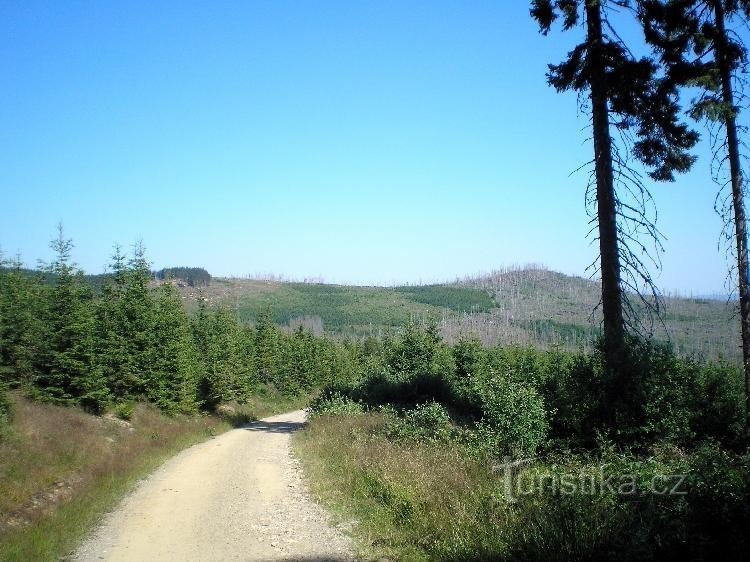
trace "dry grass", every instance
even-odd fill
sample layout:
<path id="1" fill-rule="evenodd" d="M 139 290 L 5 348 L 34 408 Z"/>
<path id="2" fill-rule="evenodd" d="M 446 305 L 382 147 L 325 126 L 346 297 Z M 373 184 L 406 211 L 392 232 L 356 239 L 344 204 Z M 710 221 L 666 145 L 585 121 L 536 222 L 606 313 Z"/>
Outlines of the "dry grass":
<path id="1" fill-rule="evenodd" d="M 488 467 L 472 460 L 455 447 L 436 444 L 391 442 L 382 435 L 383 417 L 377 413 L 353 417 L 321 417 L 314 420 L 305 431 L 294 437 L 295 448 L 305 464 L 315 494 L 337 512 L 341 518 L 357 520 L 356 533 L 365 558 L 389 557 L 395 559 L 417 560 L 438 559 L 446 560 L 495 559 L 506 549 L 499 531 L 508 512 L 502 499 L 502 485 Z"/>
<path id="2" fill-rule="evenodd" d="M 229 428 L 228 424 L 212 417 L 167 417 L 148 405 L 138 405 L 130 423 L 110 417 L 94 417 L 76 409 L 31 402 L 17 395 L 12 395 L 13 421 L 9 432 L 0 440 L 0 559 L 52 559 L 66 552 L 100 514 L 114 503 L 136 478 L 152 469 L 168 456 L 185 447 Z"/>

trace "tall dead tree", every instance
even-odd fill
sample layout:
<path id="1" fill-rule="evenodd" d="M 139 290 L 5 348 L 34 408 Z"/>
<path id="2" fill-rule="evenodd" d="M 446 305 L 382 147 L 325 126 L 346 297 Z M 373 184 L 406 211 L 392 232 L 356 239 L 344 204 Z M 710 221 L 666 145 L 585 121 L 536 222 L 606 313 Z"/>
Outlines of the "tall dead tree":
<path id="1" fill-rule="evenodd" d="M 651 57 L 636 58 L 621 39 L 610 16 L 615 9 L 629 16 L 632 8 L 628 0 L 534 0 L 531 4 L 531 14 L 545 36 L 558 18 L 562 18 L 562 28 L 567 31 L 583 25 L 584 39 L 569 52 L 566 60 L 557 65 L 548 65 L 548 81 L 558 92 L 577 91 L 590 118 L 594 153 L 589 188 L 593 195 L 588 199 L 596 209 L 592 217 L 599 246 L 599 264 L 602 286 L 601 298 L 604 355 L 609 377 L 608 399 L 612 403 L 618 402 L 632 387 L 631 372 L 625 367 L 627 326 L 638 321 L 639 312 L 631 306 L 629 298 L 632 294 L 643 296 L 642 289 L 649 290 L 655 299 L 642 298 L 642 304 L 658 306 L 657 292 L 642 255 L 650 255 L 642 239 L 644 234 L 655 243 L 657 255 L 660 249 L 659 234 L 647 211 L 650 194 L 639 173 L 630 163 L 634 160 L 645 166 L 651 179 L 662 181 L 673 181 L 675 172 L 686 172 L 695 160 L 688 152 L 698 140 L 698 135 L 679 120 L 676 88 Z"/>

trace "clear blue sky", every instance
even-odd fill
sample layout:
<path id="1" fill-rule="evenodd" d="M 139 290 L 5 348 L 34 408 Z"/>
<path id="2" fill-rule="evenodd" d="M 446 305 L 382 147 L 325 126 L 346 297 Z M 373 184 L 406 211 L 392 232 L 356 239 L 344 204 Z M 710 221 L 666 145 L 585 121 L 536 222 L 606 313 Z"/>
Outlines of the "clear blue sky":
<path id="1" fill-rule="evenodd" d="M 298 278 L 317 275 L 334 282 L 378 283 L 441 280 L 516 263 L 541 262 L 556 270 L 580 275 L 596 253 L 587 241 L 582 175 L 568 175 L 590 156 L 574 96 L 557 94 L 545 84 L 546 63 L 560 61 L 575 39 L 569 34 L 538 35 L 525 1 L 447 2 L 274 1 L 252 2 L 43 2 L 7 0 L 0 4 L 0 190 L 0 243 L 6 254 L 19 252 L 29 265 L 50 255 L 46 245 L 60 219 L 76 244 L 75 260 L 89 272 L 102 272 L 115 241 L 127 246 L 142 237 L 154 266 L 202 265 L 215 275 L 273 273 Z M 712 209 L 714 192 L 705 156 L 692 173 L 673 184 L 653 186 L 666 243 L 661 287 L 703 293 L 723 291 L 726 262 L 716 250 L 720 224 Z"/>

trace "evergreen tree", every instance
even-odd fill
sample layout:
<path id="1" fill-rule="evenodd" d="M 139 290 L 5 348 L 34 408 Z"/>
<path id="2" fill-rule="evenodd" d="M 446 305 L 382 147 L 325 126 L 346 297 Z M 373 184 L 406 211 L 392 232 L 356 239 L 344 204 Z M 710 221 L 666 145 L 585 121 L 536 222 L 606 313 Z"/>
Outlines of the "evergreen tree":
<path id="1" fill-rule="evenodd" d="M 746 29 L 750 20 L 750 0 L 643 0 L 641 6 L 640 15 L 648 42 L 659 50 L 675 81 L 698 90 L 700 95 L 692 104 L 691 113 L 694 118 L 719 126 L 719 142 L 715 142 L 715 159 L 720 169 L 715 171 L 718 178 L 725 175 L 721 168 L 725 166 L 729 181 L 719 180 L 721 191 L 727 183 L 730 189 L 728 209 L 720 203 L 718 209 L 728 228 L 728 239 L 734 239 L 740 312 L 741 336 L 747 410 L 750 417 L 750 269 L 746 212 L 744 199 L 747 179 L 742 164 L 740 128 L 738 121 L 742 108 L 736 99 L 742 96 L 747 83 L 746 74 L 748 60 L 747 49 L 741 35 L 731 29 L 732 23 Z"/>
<path id="2" fill-rule="evenodd" d="M 153 354 L 151 347 L 153 340 L 152 336 L 154 321 L 154 304 L 149 285 L 152 277 L 149 264 L 146 258 L 144 245 L 139 241 L 135 246 L 125 274 L 125 284 L 122 299 L 123 312 L 125 320 L 125 338 L 128 344 L 128 372 L 124 373 L 130 387 L 127 391 L 129 395 L 134 396 L 148 395 L 146 389 L 152 377 L 150 360 Z"/>
<path id="3" fill-rule="evenodd" d="M 278 330 L 272 321 L 269 313 L 265 312 L 257 318 L 255 329 L 255 363 L 260 380 L 265 383 L 275 383 L 278 370 L 278 359 L 279 337 Z"/>
<path id="4" fill-rule="evenodd" d="M 54 280 L 54 285 L 48 295 L 45 323 L 48 328 L 48 337 L 45 353 L 41 354 L 42 368 L 35 378 L 36 389 L 41 398 L 54 402 L 71 404 L 77 402 L 97 412 L 106 403 L 108 396 L 105 382 L 94 361 L 94 319 L 91 288 L 85 284 L 82 274 L 71 261 L 72 241 L 65 238 L 62 225 L 58 225 L 58 238 L 52 241 L 51 246 L 57 256 L 49 268 Z"/>
<path id="5" fill-rule="evenodd" d="M 152 351 L 152 373 L 147 390 L 147 398 L 165 411 L 189 413 L 195 411 L 198 405 L 197 386 L 201 371 L 196 349 L 191 334 L 189 321 L 182 304 L 172 285 L 164 284 L 160 289 L 156 302 Z"/>
<path id="6" fill-rule="evenodd" d="M 250 389 L 245 385 L 246 379 L 243 375 L 244 367 L 241 361 L 241 347 L 239 326 L 233 314 L 226 307 L 219 307 L 214 312 L 211 325 L 211 335 L 209 347 L 209 366 L 208 371 L 211 378 L 216 400 L 227 401 L 235 400 L 246 401 Z"/>
<path id="7" fill-rule="evenodd" d="M 583 20 L 586 38 L 572 50 L 561 64 L 549 66 L 548 81 L 558 92 L 571 90 L 588 95 L 593 142 L 593 180 L 595 211 L 594 216 L 598 226 L 599 260 L 602 287 L 601 298 L 603 317 L 604 354 L 610 377 L 609 397 L 616 403 L 633 387 L 630 372 L 626 367 L 626 288 L 640 291 L 642 283 L 654 286 L 639 254 L 644 248 L 635 235 L 640 228 L 653 237 L 657 233 L 642 210 L 626 202 L 622 193 L 618 193 L 616 179 L 620 181 L 620 188 L 633 190 L 642 198 L 648 191 L 627 166 L 623 152 L 628 146 L 619 146 L 613 141 L 611 130 L 632 139 L 631 155 L 648 169 L 651 178 L 661 181 L 673 181 L 674 173 L 688 171 L 694 159 L 687 151 L 695 145 L 699 136 L 678 120 L 677 86 L 648 56 L 636 60 L 615 30 L 609 18 L 611 6 L 629 8 L 629 1 L 587 0 L 533 0 L 530 13 L 546 36 L 556 19 L 562 17 L 564 30 L 571 30 Z M 622 227 L 630 222 L 632 231 Z"/>
<path id="8" fill-rule="evenodd" d="M 6 262 L 0 254 L 0 384 L 27 385 L 32 379 L 35 351 L 35 335 L 37 331 L 37 318 L 35 314 L 39 300 L 39 288 L 36 281 L 21 272 L 22 263 L 19 258 Z"/>
<path id="9" fill-rule="evenodd" d="M 101 294 L 96 304 L 96 341 L 97 361 L 107 382 L 108 388 L 115 399 L 131 398 L 137 385 L 128 339 L 129 332 L 124 304 L 124 297 L 127 279 L 127 267 L 120 246 L 115 246 L 110 267 L 112 274 L 104 283 Z"/>

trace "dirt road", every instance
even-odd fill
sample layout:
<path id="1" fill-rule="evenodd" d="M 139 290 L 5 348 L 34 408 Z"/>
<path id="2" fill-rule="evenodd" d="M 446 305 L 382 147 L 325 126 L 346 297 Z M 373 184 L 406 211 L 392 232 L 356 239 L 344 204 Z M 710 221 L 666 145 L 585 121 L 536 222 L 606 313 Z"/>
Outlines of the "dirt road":
<path id="1" fill-rule="evenodd" d="M 307 497 L 296 460 L 291 457 L 289 446 L 290 434 L 304 423 L 304 412 L 298 411 L 268 418 L 244 428 L 233 430 L 178 454 L 140 484 L 81 546 L 73 560 L 150 561 L 160 560 L 191 561 L 230 560 L 353 560 L 351 545 L 343 534 L 329 524 L 324 510 Z"/>

